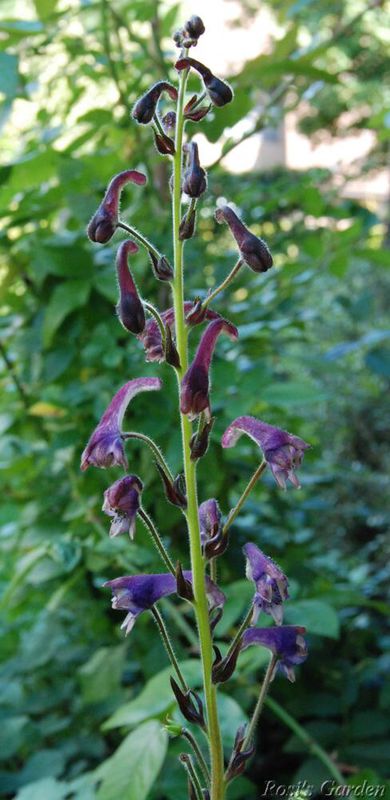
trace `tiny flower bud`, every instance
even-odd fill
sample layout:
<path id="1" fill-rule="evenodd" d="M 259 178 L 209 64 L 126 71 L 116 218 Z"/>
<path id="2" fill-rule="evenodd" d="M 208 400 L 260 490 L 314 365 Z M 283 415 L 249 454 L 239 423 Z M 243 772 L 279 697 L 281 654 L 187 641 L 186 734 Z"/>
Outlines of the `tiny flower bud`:
<path id="1" fill-rule="evenodd" d="M 178 351 L 175 344 L 173 340 L 171 328 L 168 324 L 165 329 L 166 333 L 165 352 L 165 359 L 167 363 L 177 369 L 180 369 L 180 359 Z"/>
<path id="2" fill-rule="evenodd" d="M 188 112 L 184 115 L 185 119 L 189 120 L 193 122 L 199 122 L 207 115 L 211 108 L 211 105 L 207 106 L 202 106 L 198 108 Z"/>
<path id="3" fill-rule="evenodd" d="M 154 130 L 154 136 L 155 144 L 156 148 L 161 155 L 174 155 L 175 153 L 174 141 L 168 136 L 160 133 Z"/>
<path id="4" fill-rule="evenodd" d="M 154 274 L 157 279 L 164 282 L 169 281 L 173 278 L 174 273 L 172 268 L 167 259 L 164 255 L 160 256 L 157 258 L 153 252 L 149 250 L 149 255 L 152 265 Z"/>
<path id="5" fill-rule="evenodd" d="M 208 449 L 211 430 L 215 421 L 215 417 L 211 417 L 210 420 L 204 420 L 202 427 L 192 436 L 190 442 L 191 460 L 196 461 L 205 455 Z"/>
<path id="6" fill-rule="evenodd" d="M 158 102 L 163 91 L 166 91 L 171 99 L 175 101 L 177 100 L 177 91 L 175 87 L 166 81 L 160 81 L 150 88 L 142 97 L 138 99 L 132 111 L 132 117 L 141 124 L 147 124 L 151 122 L 156 111 Z"/>
<path id="7" fill-rule="evenodd" d="M 92 242 L 105 243 L 109 241 L 114 234 L 118 224 L 119 207 L 120 197 L 122 189 L 127 183 L 132 182 L 138 185 L 142 185 L 146 183 L 146 175 L 135 170 L 126 170 L 113 177 L 109 184 L 103 199 L 100 205 L 91 220 L 87 228 L 87 235 Z"/>
<path id="8" fill-rule="evenodd" d="M 188 721 L 199 725 L 203 728 L 205 728 L 205 723 L 203 711 L 203 704 L 198 694 L 192 690 L 185 692 L 182 691 L 176 681 L 171 676 L 170 680 L 171 686 L 181 712 Z"/>
<path id="9" fill-rule="evenodd" d="M 213 646 L 216 656 L 212 668 L 212 682 L 215 684 L 225 682 L 230 679 L 235 669 L 240 651 L 242 639 L 239 639 L 234 648 L 223 658 L 218 647 L 215 645 Z"/>
<path id="10" fill-rule="evenodd" d="M 116 260 L 117 276 L 120 296 L 116 308 L 119 320 L 125 329 L 136 335 L 140 334 L 144 330 L 145 324 L 145 315 L 143 305 L 139 297 L 136 286 L 128 265 L 128 254 L 138 252 L 138 246 L 131 240 L 127 240 L 122 243 L 118 250 Z"/>
<path id="11" fill-rule="evenodd" d="M 184 24 L 184 28 L 189 38 L 198 39 L 205 31 L 205 27 L 203 21 L 198 15 L 194 15 Z"/>
<path id="12" fill-rule="evenodd" d="M 193 590 L 191 584 L 184 576 L 182 568 L 180 563 L 178 560 L 176 567 L 176 572 L 177 592 L 178 596 L 191 602 L 194 600 Z"/>
<path id="13" fill-rule="evenodd" d="M 164 725 L 164 727 L 170 737 L 176 738 L 182 735 L 184 729 L 183 726 L 177 723 L 168 718 Z"/>
<path id="14" fill-rule="evenodd" d="M 251 233 L 235 213 L 228 205 L 217 209 L 215 213 L 215 217 L 218 223 L 227 223 L 237 243 L 242 258 L 247 265 L 253 270 L 257 272 L 264 272 L 271 268 L 273 264 L 272 256 L 266 243 L 260 238 Z"/>
<path id="15" fill-rule="evenodd" d="M 176 111 L 168 111 L 164 116 L 161 121 L 164 130 L 167 135 L 173 137 L 175 131 L 176 123 Z"/>
<path id="16" fill-rule="evenodd" d="M 207 187 L 207 179 L 205 170 L 200 166 L 198 146 L 195 142 L 191 142 L 183 148 L 188 154 L 188 166 L 184 172 L 182 188 L 184 193 L 193 198 L 199 198 L 205 191 Z"/>
<path id="17" fill-rule="evenodd" d="M 237 731 L 233 748 L 226 774 L 226 781 L 227 783 L 242 774 L 246 767 L 248 761 L 254 753 L 255 749 L 253 745 L 246 750 L 242 749 L 245 741 L 246 729 L 246 725 L 241 725 Z"/>
<path id="18" fill-rule="evenodd" d="M 165 496 L 170 503 L 184 509 L 187 507 L 187 502 L 185 494 L 181 485 L 181 475 L 178 476 L 172 481 L 158 462 L 156 462 L 156 467 L 163 482 Z"/>
<path id="19" fill-rule="evenodd" d="M 187 57 L 179 59 L 174 66 L 179 71 L 192 67 L 196 71 L 201 75 L 206 90 L 214 106 L 221 107 L 230 102 L 233 98 L 233 92 L 230 86 L 225 82 L 215 76 L 207 67 L 197 60 Z"/>
<path id="20" fill-rule="evenodd" d="M 196 208 L 190 208 L 188 212 L 184 215 L 180 223 L 179 230 L 179 239 L 182 241 L 190 239 L 194 235 L 196 219 Z"/>

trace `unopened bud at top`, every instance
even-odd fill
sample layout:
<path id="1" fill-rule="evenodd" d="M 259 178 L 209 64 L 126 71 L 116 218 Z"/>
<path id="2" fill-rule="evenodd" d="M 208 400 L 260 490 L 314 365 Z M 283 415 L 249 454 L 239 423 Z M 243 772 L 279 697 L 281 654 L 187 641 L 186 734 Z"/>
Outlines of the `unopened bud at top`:
<path id="1" fill-rule="evenodd" d="M 178 47 L 184 47 L 188 48 L 197 45 L 199 37 L 205 32 L 205 27 L 201 17 L 194 15 L 184 23 L 183 27 L 176 32 L 173 37 L 175 42 Z"/>
<path id="2" fill-rule="evenodd" d="M 271 268 L 273 264 L 272 256 L 266 243 L 260 238 L 251 233 L 235 213 L 230 206 L 224 206 L 217 209 L 215 215 L 217 222 L 222 223 L 226 221 L 237 243 L 242 259 L 250 268 L 256 272 L 264 272 Z"/>
<path id="3" fill-rule="evenodd" d="M 105 243 L 111 239 L 118 225 L 120 196 L 122 189 L 127 183 L 132 182 L 143 186 L 146 182 L 146 176 L 142 173 L 136 170 L 126 170 L 114 176 L 109 184 L 103 199 L 100 205 L 89 223 L 87 230 L 87 235 L 92 242 Z"/>
<path id="4" fill-rule="evenodd" d="M 177 100 L 177 90 L 173 85 L 166 81 L 160 81 L 152 86 L 142 97 L 138 99 L 132 111 L 132 117 L 141 124 L 147 124 L 151 122 L 156 111 L 158 102 L 163 91 L 166 91 L 171 99 L 175 101 Z"/>
<path id="5" fill-rule="evenodd" d="M 218 78 L 202 63 L 192 58 L 187 57 L 178 60 L 174 67 L 179 71 L 185 69 L 192 68 L 201 75 L 207 93 L 214 106 L 222 107 L 233 100 L 233 92 L 230 86 L 225 82 Z"/>
<path id="6" fill-rule="evenodd" d="M 195 142 L 191 142 L 185 145 L 184 149 L 188 154 L 188 166 L 184 172 L 182 188 L 185 193 L 192 198 L 199 198 L 205 191 L 207 187 L 207 179 L 205 170 L 200 166 L 198 146 Z"/>

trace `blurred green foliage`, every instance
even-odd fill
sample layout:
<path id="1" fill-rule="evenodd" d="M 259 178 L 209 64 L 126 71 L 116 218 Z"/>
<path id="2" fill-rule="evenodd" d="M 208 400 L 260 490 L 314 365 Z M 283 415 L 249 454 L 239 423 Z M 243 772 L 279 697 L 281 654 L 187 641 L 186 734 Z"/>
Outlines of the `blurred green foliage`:
<path id="1" fill-rule="evenodd" d="M 181 14 L 180 5 L 144 0 L 2 2 L 0 26 L 0 90 L 4 159 L 0 172 L 2 313 L 1 332 L 1 457 L 3 493 L 0 532 L 2 586 L 0 772 L 1 796 L 29 800 L 118 800 L 172 800 L 183 795 L 185 783 L 176 759 L 184 744 L 168 741 L 158 721 L 174 713 L 164 652 L 149 618 L 140 619 L 128 642 L 124 640 L 102 584 L 105 579 L 135 571 L 160 570 L 160 564 L 140 524 L 135 543 L 107 538 L 107 521 L 101 514 L 102 492 L 117 475 L 95 470 L 79 475 L 80 451 L 114 391 L 132 376 L 162 374 L 166 390 L 158 397 L 144 395 L 131 405 L 131 427 L 148 433 L 160 443 L 174 469 L 181 469 L 174 381 L 167 366 L 145 365 L 142 348 L 118 326 L 113 309 L 117 293 L 112 265 L 116 244 L 95 248 L 86 240 L 85 227 L 111 175 L 127 167 L 147 169 L 149 186 L 125 191 L 122 214 L 170 255 L 169 165 L 155 154 L 149 133 L 128 121 L 131 104 L 150 82 L 172 74 L 169 36 Z M 218 496 L 225 514 L 238 497 L 259 456 L 248 439 L 226 455 L 218 444 L 224 427 L 238 414 L 255 414 L 313 443 L 301 472 L 303 491 L 280 493 L 266 474 L 233 529 L 230 548 L 220 567 L 220 581 L 229 598 L 219 632 L 223 644 L 228 641 L 252 593 L 243 571 L 242 545 L 249 537 L 277 560 L 291 579 L 292 599 L 286 609 L 286 621 L 307 625 L 311 652 L 293 688 L 280 678 L 275 681 L 259 735 L 259 750 L 246 778 L 234 783 L 229 798 L 255 800 L 268 778 L 290 783 L 302 778 L 318 786 L 330 773 L 311 741 L 330 753 L 349 782 L 382 783 L 389 746 L 389 692 L 385 685 L 385 590 L 387 573 L 385 497 L 389 492 L 386 405 L 390 358 L 385 310 L 389 260 L 383 208 L 347 198 L 347 176 L 318 169 L 232 176 L 217 166 L 210 172 L 210 193 L 201 205 L 197 238 L 186 247 L 188 293 L 192 298 L 223 279 L 235 256 L 228 233 L 212 219 L 217 197 L 236 202 L 248 224 L 270 241 L 277 268 L 262 276 L 244 269 L 237 284 L 216 306 L 241 328 L 238 345 L 219 344 L 213 372 L 213 406 L 217 419 L 208 456 L 200 465 L 200 498 Z M 256 106 L 255 129 L 278 124 L 287 110 L 305 102 L 304 132 L 342 137 L 351 130 L 371 128 L 376 134 L 375 145 L 355 174 L 363 174 L 385 163 L 387 133 L 383 102 L 385 58 L 384 9 L 345 2 L 268 2 L 281 27 L 271 52 L 248 62 L 231 80 L 236 92 L 235 104 L 206 121 L 203 130 L 213 142 Z M 167 506 L 148 451 L 133 441 L 128 447 L 131 467 L 145 482 L 144 502 L 159 524 L 166 542 L 186 561 L 186 544 L 181 513 Z M 264 653 L 243 653 L 235 677 L 221 692 L 221 712 L 227 745 L 253 704 L 264 662 Z M 165 601 L 164 609 L 171 628 L 179 623 L 178 651 L 193 687 L 200 681 L 188 643 L 194 643 L 193 623 L 185 606 Z M 164 309 L 170 301 L 165 286 L 156 283 L 142 251 L 133 260 L 141 292 Z M 259 89 L 280 99 L 259 109 Z M 242 2 L 242 19 L 248 22 L 258 3 Z M 225 150 L 231 146 L 230 130 L 225 133 Z"/>

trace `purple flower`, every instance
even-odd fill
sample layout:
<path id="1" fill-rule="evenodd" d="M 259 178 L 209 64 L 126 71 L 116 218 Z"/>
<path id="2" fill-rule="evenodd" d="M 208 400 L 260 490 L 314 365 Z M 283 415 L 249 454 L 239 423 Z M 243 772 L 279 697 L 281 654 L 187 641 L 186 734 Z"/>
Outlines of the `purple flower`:
<path id="1" fill-rule="evenodd" d="M 128 254 L 137 252 L 139 248 L 132 240 L 125 240 L 119 247 L 117 252 L 116 263 L 117 274 L 119 290 L 119 300 L 116 307 L 117 314 L 121 323 L 125 329 L 134 334 L 139 334 L 144 330 L 145 324 L 145 312 L 130 270 L 128 266 Z"/>
<path id="2" fill-rule="evenodd" d="M 156 111 L 158 102 L 163 91 L 166 91 L 171 99 L 175 101 L 177 100 L 177 90 L 173 85 L 165 81 L 159 81 L 148 90 L 142 97 L 137 100 L 132 112 L 132 116 L 139 124 L 147 124 L 151 122 Z"/>
<path id="3" fill-rule="evenodd" d="M 151 609 L 154 604 L 163 597 L 175 593 L 177 589 L 177 580 L 170 572 L 163 574 L 144 574 L 132 576 L 123 576 L 107 582 L 103 585 L 110 587 L 113 594 L 112 607 L 119 610 L 124 610 L 128 613 L 121 627 L 125 629 L 126 635 L 131 631 L 138 616 L 143 612 Z M 210 610 L 223 606 L 226 598 L 213 581 L 206 576 L 206 592 Z M 192 583 L 192 571 L 183 571 L 184 578 Z"/>
<path id="4" fill-rule="evenodd" d="M 81 456 L 81 469 L 85 470 L 91 465 L 103 468 L 118 465 L 128 468 L 128 463 L 124 450 L 122 430 L 121 430 L 123 418 L 128 405 L 134 396 L 142 391 L 156 390 L 161 388 L 161 381 L 157 378 L 148 377 L 130 380 L 115 394 L 88 442 Z"/>
<path id="5" fill-rule="evenodd" d="M 209 384 L 209 371 L 212 357 L 218 336 L 223 332 L 233 339 L 237 339 L 238 332 L 235 326 L 223 319 L 217 319 L 210 323 L 204 332 L 192 363 L 183 378 L 181 384 L 181 412 L 193 419 L 204 410 L 210 417 Z"/>
<path id="6" fill-rule="evenodd" d="M 89 223 L 87 230 L 87 234 L 91 241 L 95 242 L 104 243 L 108 242 L 112 238 L 118 224 L 119 206 L 121 192 L 123 188 L 127 183 L 132 182 L 138 185 L 144 185 L 146 182 L 146 176 L 141 172 L 134 170 L 126 170 L 113 177 L 109 184 L 103 199 L 100 205 Z"/>
<path id="7" fill-rule="evenodd" d="M 222 107 L 233 100 L 233 92 L 230 86 L 225 82 L 214 76 L 210 69 L 200 62 L 192 58 L 186 57 L 180 59 L 176 62 L 175 67 L 179 72 L 185 69 L 192 68 L 201 75 L 205 88 L 210 99 L 213 104 L 218 107 Z"/>
<path id="8" fill-rule="evenodd" d="M 195 142 L 191 142 L 183 147 L 188 154 L 188 165 L 184 172 L 182 188 L 183 192 L 192 198 L 199 198 L 205 191 L 207 187 L 207 179 L 205 170 L 200 166 L 198 146 Z"/>
<path id="9" fill-rule="evenodd" d="M 254 608 L 254 612 L 252 620 L 252 624 L 256 623 L 261 610 L 272 616 L 277 625 L 282 624 L 283 614 L 283 603 L 288 597 L 288 580 L 280 568 L 253 543 L 249 543 L 244 546 L 243 551 L 247 559 L 246 570 L 246 574 L 247 578 L 255 583 L 256 591 L 253 604 Z"/>
<path id="10" fill-rule="evenodd" d="M 235 213 L 229 206 L 224 206 L 217 209 L 215 215 L 216 220 L 220 223 L 225 222 L 229 225 L 231 231 L 237 243 L 240 253 L 241 258 L 250 268 L 256 272 L 266 272 L 273 264 L 272 256 L 265 242 L 260 238 L 251 233 Z"/>
<path id="11" fill-rule="evenodd" d="M 218 503 L 216 499 L 212 498 L 203 502 L 199 507 L 199 518 L 201 542 L 202 546 L 205 546 L 209 540 L 214 538 L 219 532 L 221 528 L 222 515 Z"/>
<path id="12" fill-rule="evenodd" d="M 140 479 L 134 475 L 129 475 L 118 480 L 104 492 L 104 503 L 102 509 L 108 516 L 113 517 L 110 529 L 110 538 L 125 533 L 129 533 L 130 538 L 134 539 L 136 516 L 140 506 L 140 495 L 143 489 L 143 485 Z"/>
<path id="13" fill-rule="evenodd" d="M 234 420 L 228 427 L 222 437 L 222 447 L 227 448 L 234 446 L 241 434 L 245 433 L 260 446 L 263 452 L 265 460 L 270 467 L 276 481 L 281 488 L 286 488 L 286 481 L 289 480 L 295 487 L 301 488 L 295 472 L 302 462 L 305 450 L 311 446 L 300 438 L 251 416 L 243 416 Z"/>
<path id="14" fill-rule="evenodd" d="M 150 318 L 146 323 L 144 331 L 137 337 L 143 344 L 146 354 L 146 360 L 152 362 L 156 361 L 161 362 L 165 360 L 165 354 L 162 342 L 161 333 L 158 324 L 154 318 Z M 216 312 L 208 309 L 206 313 L 200 318 L 192 318 L 191 312 L 196 305 L 191 301 L 185 301 L 184 305 L 184 309 L 187 316 L 186 321 L 189 325 L 197 324 L 205 319 L 219 319 L 220 315 Z M 173 328 L 175 321 L 174 308 L 172 307 L 161 313 L 161 317 L 164 325 Z"/>
<path id="15" fill-rule="evenodd" d="M 252 645 L 261 645 L 269 649 L 278 659 L 278 666 L 291 682 L 295 681 L 294 666 L 302 663 L 306 660 L 308 652 L 304 636 L 306 629 L 300 626 L 287 625 L 267 628 L 249 628 L 244 632 L 241 645 L 241 651 Z"/>

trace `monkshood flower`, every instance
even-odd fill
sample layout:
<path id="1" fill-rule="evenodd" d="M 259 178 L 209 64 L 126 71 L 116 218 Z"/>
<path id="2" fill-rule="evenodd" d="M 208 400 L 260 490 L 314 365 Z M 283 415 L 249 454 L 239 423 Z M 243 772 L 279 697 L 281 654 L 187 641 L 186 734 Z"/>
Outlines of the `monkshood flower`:
<path id="1" fill-rule="evenodd" d="M 234 446 L 240 436 L 244 433 L 257 443 L 262 450 L 266 461 L 271 469 L 276 481 L 281 488 L 285 489 L 287 479 L 297 488 L 301 487 L 295 471 L 302 462 L 305 450 L 311 446 L 300 438 L 251 416 L 242 416 L 234 420 L 228 427 L 222 437 L 222 447 L 227 448 Z"/>
<path id="2" fill-rule="evenodd" d="M 247 559 L 246 566 L 246 574 L 247 578 L 255 583 L 256 588 L 256 592 L 253 603 L 254 612 L 253 613 L 252 624 L 256 624 L 259 614 L 261 610 L 272 616 L 277 625 L 281 625 L 283 618 L 283 602 L 288 599 L 288 581 L 282 570 L 253 543 L 248 543 L 244 546 L 243 551 Z"/>
<path id="3" fill-rule="evenodd" d="M 140 507 L 140 495 L 143 489 L 143 485 L 140 479 L 134 475 L 128 475 L 118 480 L 107 489 L 104 493 L 104 501 L 102 509 L 107 515 L 113 518 L 110 529 L 109 537 L 114 537 L 126 533 L 133 539 L 135 532 L 135 526 L 137 513 Z"/>
<path id="4" fill-rule="evenodd" d="M 241 645 L 241 651 L 252 645 L 261 645 L 269 649 L 278 660 L 277 666 L 286 676 L 292 683 L 295 679 L 294 670 L 294 666 L 301 664 L 306 660 L 308 654 L 307 647 L 304 637 L 306 629 L 300 626 L 287 625 L 283 626 L 264 628 L 248 628 L 243 635 Z"/>
<path id="5" fill-rule="evenodd" d="M 115 394 L 88 442 L 81 456 L 81 470 L 85 470 L 91 465 L 102 468 L 120 465 L 127 469 L 128 464 L 124 449 L 122 429 L 123 418 L 128 405 L 134 396 L 140 392 L 160 389 L 162 384 L 159 378 L 146 377 L 130 380 Z"/>
<path id="6" fill-rule="evenodd" d="M 146 323 L 144 330 L 137 338 L 143 343 L 146 355 L 146 360 L 150 362 L 161 362 L 165 360 L 165 353 L 162 341 L 161 332 L 155 318 L 150 318 Z M 194 308 L 194 303 L 191 301 L 185 301 L 184 308 L 187 324 L 193 325 L 197 324 L 205 319 L 221 319 L 220 315 L 216 312 L 208 309 L 201 319 L 196 318 L 192 318 L 191 312 Z M 175 317 L 174 308 L 172 307 L 161 313 L 161 318 L 165 326 L 172 328 L 175 321 Z"/>
<path id="7" fill-rule="evenodd" d="M 104 197 L 102 201 L 90 222 L 87 229 L 87 235 L 92 242 L 105 243 L 111 239 L 118 225 L 118 221 L 120 197 L 122 189 L 127 183 L 131 182 L 141 186 L 146 183 L 146 176 L 141 172 L 134 170 L 126 170 L 113 177 L 109 184 Z"/>
<path id="8" fill-rule="evenodd" d="M 199 505 L 199 519 L 201 543 L 203 546 L 218 533 L 221 527 L 222 515 L 217 500 L 213 498 L 210 498 Z"/>
<path id="9" fill-rule="evenodd" d="M 151 609 L 153 605 L 163 597 L 176 593 L 177 589 L 176 577 L 169 573 L 163 574 L 145 574 L 121 577 L 108 581 L 103 585 L 111 588 L 113 595 L 111 606 L 115 609 L 128 611 L 121 628 L 125 629 L 126 635 L 131 631 L 138 616 L 145 611 Z M 225 596 L 211 579 L 206 576 L 206 593 L 210 610 L 224 605 Z M 183 571 L 184 578 L 192 584 L 192 571 Z"/>
<path id="10" fill-rule="evenodd" d="M 173 85 L 166 81 L 159 81 L 150 88 L 142 97 L 138 99 L 132 111 L 132 116 L 139 124 L 147 124 L 151 122 L 156 111 L 158 102 L 163 91 L 167 92 L 169 96 L 173 101 L 177 101 L 177 90 Z"/>
<path id="11" fill-rule="evenodd" d="M 205 89 L 214 106 L 221 107 L 230 102 L 233 98 L 233 92 L 230 86 L 225 82 L 218 78 L 202 63 L 192 58 L 187 57 L 179 59 L 174 66 L 179 71 L 185 69 L 192 68 L 201 75 Z"/>
<path id="12" fill-rule="evenodd" d="M 209 372 L 212 358 L 217 339 L 221 333 L 225 333 L 232 339 L 238 339 L 238 332 L 235 326 L 223 319 L 217 319 L 210 323 L 204 332 L 192 363 L 183 378 L 181 384 L 181 412 L 193 419 L 203 411 L 210 417 L 209 382 Z"/>
<path id="13" fill-rule="evenodd" d="M 195 142 L 191 142 L 183 147 L 188 154 L 188 165 L 184 172 L 183 179 L 182 189 L 185 194 L 194 199 L 198 198 L 206 191 L 207 185 L 207 179 L 205 170 L 200 165 L 198 146 Z"/>
<path id="14" fill-rule="evenodd" d="M 215 213 L 215 217 L 218 223 L 227 223 L 237 243 L 241 257 L 246 264 L 255 272 L 264 272 L 271 268 L 273 264 L 272 256 L 266 243 L 260 238 L 251 233 L 235 213 L 229 206 L 224 206 L 217 209 Z"/>
<path id="15" fill-rule="evenodd" d="M 116 263 L 117 274 L 119 290 L 119 300 L 116 307 L 117 314 L 121 323 L 125 329 L 134 334 L 139 334 L 144 330 L 145 324 L 145 314 L 143 305 L 140 298 L 132 275 L 128 265 L 128 254 L 137 252 L 139 248 L 132 240 L 126 240 L 120 246 L 117 252 Z"/>

